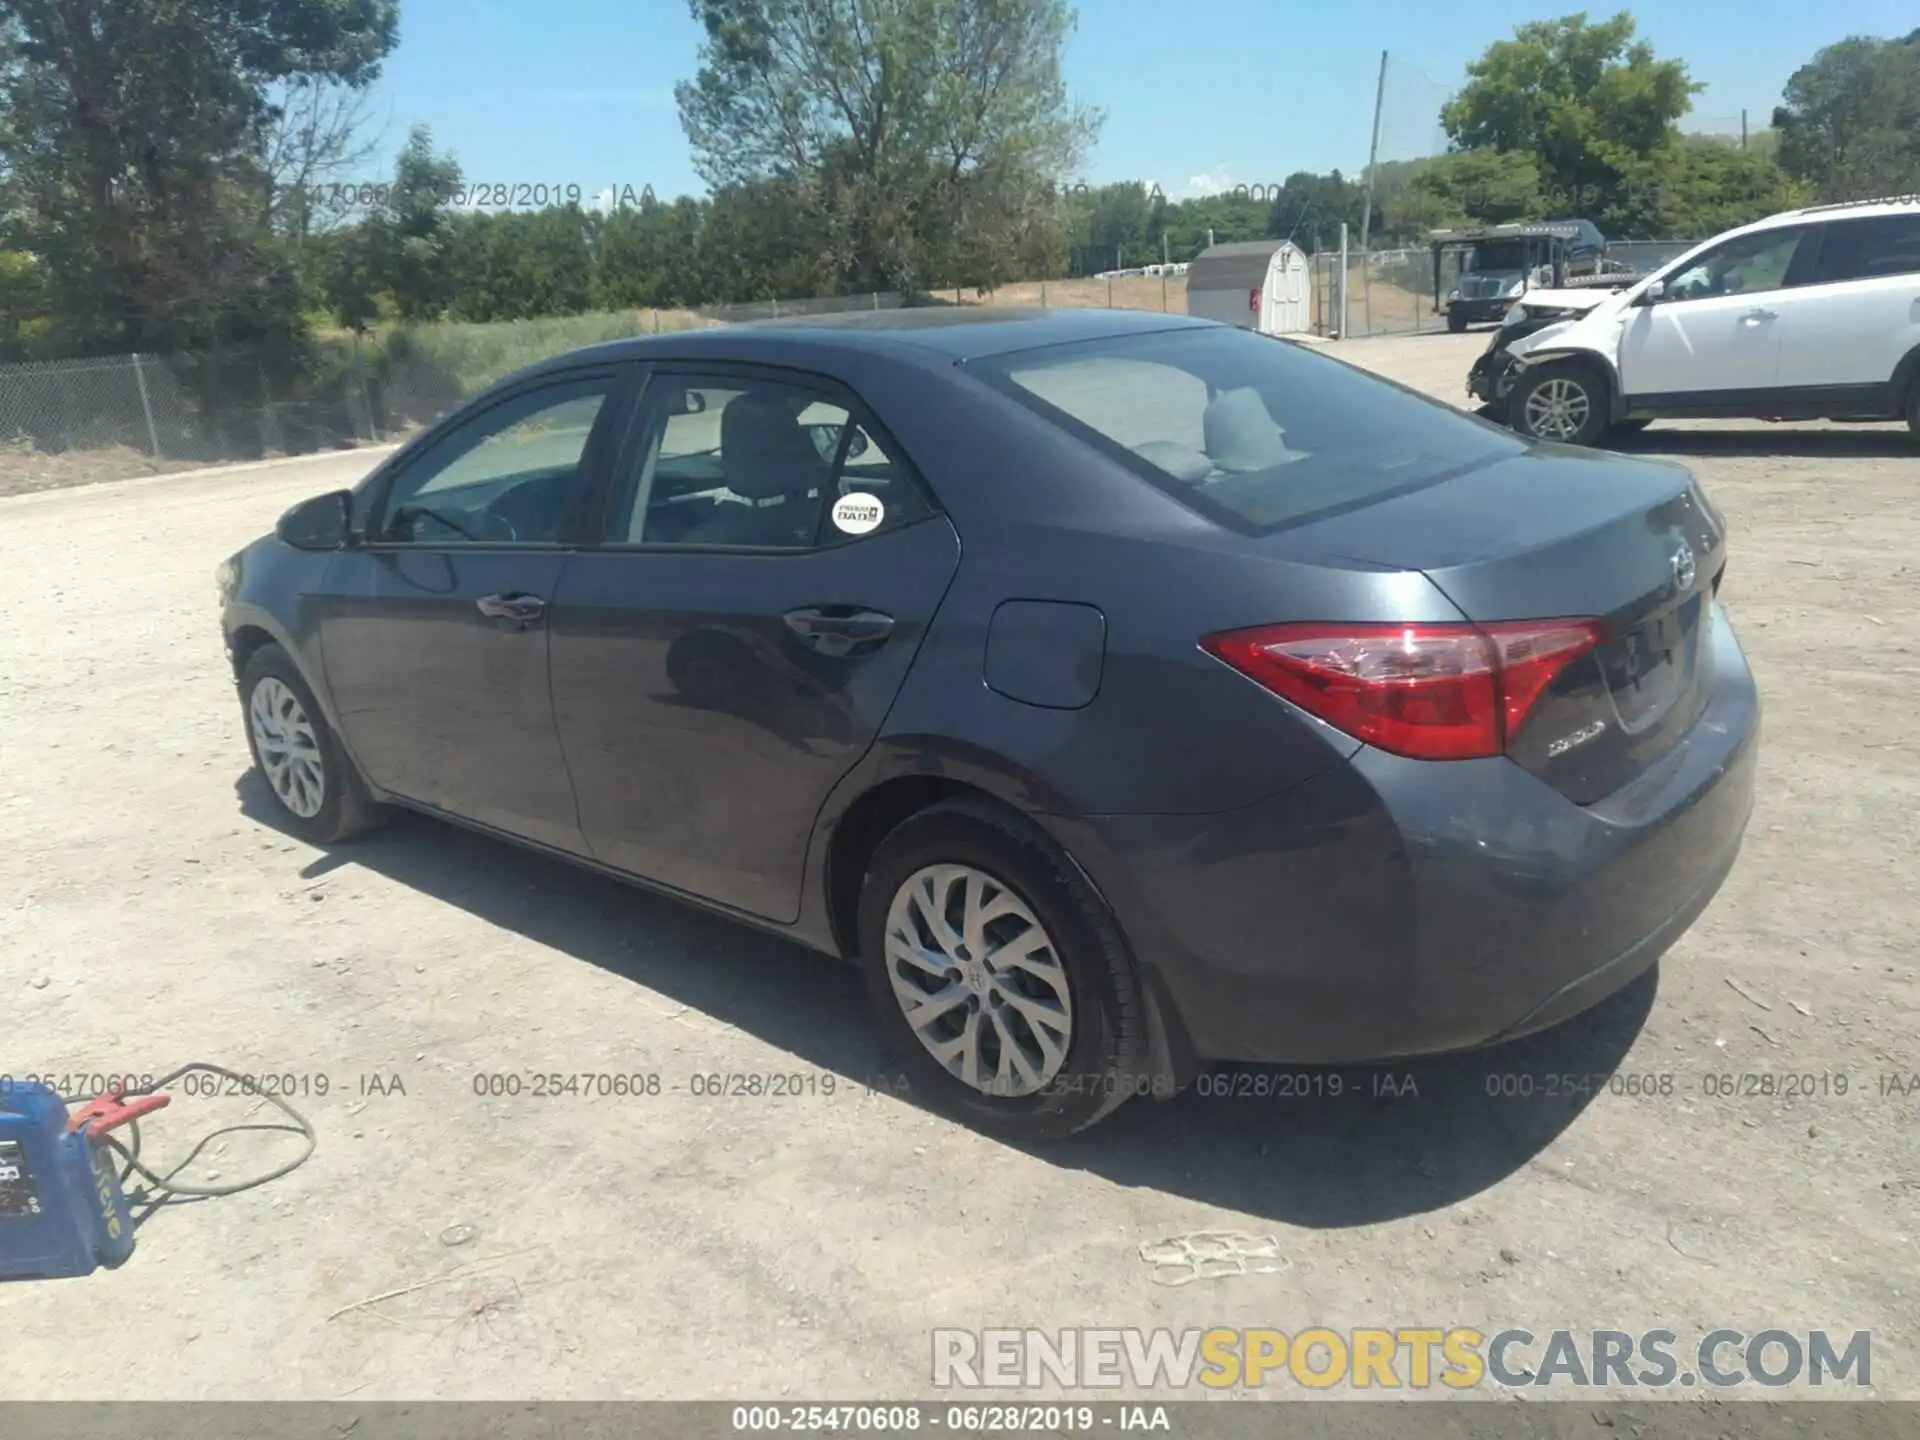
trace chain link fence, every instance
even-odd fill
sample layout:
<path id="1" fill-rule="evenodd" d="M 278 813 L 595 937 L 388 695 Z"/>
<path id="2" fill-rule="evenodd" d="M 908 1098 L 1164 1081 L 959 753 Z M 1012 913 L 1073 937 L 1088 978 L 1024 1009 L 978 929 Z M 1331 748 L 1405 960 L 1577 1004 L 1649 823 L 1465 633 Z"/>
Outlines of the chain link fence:
<path id="1" fill-rule="evenodd" d="M 353 383 L 358 346 L 346 341 L 337 345 L 246 349 L 0 365 L 0 494 L 81 480 L 106 479 L 205 464 L 311 453 L 380 438 L 365 384 Z"/>

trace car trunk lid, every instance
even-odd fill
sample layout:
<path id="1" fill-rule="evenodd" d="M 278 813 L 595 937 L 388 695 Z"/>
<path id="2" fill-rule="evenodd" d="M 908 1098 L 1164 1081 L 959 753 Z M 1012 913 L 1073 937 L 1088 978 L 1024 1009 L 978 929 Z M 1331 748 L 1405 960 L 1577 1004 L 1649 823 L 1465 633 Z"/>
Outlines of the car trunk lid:
<path id="1" fill-rule="evenodd" d="M 1679 466 L 1545 446 L 1274 536 L 1290 551 L 1422 572 L 1475 624 L 1562 619 L 1599 620 L 1602 642 L 1567 665 L 1544 690 L 1506 746 L 1510 757 L 1579 804 L 1613 793 L 1654 764 L 1683 739 L 1712 690 L 1710 627 L 1726 554 L 1725 523 L 1689 474 Z"/>

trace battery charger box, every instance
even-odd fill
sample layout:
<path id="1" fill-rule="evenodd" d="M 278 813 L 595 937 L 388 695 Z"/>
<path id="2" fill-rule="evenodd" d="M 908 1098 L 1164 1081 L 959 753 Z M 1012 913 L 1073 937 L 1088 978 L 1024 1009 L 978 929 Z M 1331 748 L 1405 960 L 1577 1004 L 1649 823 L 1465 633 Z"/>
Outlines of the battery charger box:
<path id="1" fill-rule="evenodd" d="M 0 1280 L 81 1276 L 125 1261 L 133 1247 L 133 1221 L 115 1168 L 113 1148 L 83 1131 L 71 1131 L 66 1101 L 46 1085 L 0 1079 Z"/>

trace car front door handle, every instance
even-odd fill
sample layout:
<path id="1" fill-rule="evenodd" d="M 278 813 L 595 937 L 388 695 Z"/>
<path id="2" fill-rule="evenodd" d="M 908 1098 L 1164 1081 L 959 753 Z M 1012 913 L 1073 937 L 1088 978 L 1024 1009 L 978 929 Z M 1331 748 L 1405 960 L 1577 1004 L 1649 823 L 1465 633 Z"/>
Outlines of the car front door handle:
<path id="1" fill-rule="evenodd" d="M 489 618 L 513 621 L 524 628 L 538 622 L 544 615 L 546 603 L 542 598 L 519 592 L 492 594 L 479 598 L 476 603 L 481 614 Z"/>
<path id="2" fill-rule="evenodd" d="M 1772 320 L 1777 318 L 1777 313 L 1763 308 L 1756 308 L 1743 314 L 1742 319 L 1744 323 L 1753 324 Z"/>
<path id="3" fill-rule="evenodd" d="M 891 634 L 895 621 L 884 613 L 849 605 L 814 606 L 787 611 L 782 618 L 788 629 L 808 645 L 826 655 L 841 657 L 867 653 L 883 644 Z"/>

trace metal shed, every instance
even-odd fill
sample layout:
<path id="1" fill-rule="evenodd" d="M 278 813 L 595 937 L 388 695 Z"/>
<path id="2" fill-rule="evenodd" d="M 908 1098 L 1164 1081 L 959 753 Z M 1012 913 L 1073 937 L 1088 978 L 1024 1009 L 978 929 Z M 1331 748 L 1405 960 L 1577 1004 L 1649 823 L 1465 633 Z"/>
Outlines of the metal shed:
<path id="1" fill-rule="evenodd" d="M 1306 252 L 1290 241 L 1269 239 L 1211 246 L 1192 262 L 1187 277 L 1188 314 L 1276 335 L 1307 332 L 1311 323 L 1310 265 Z"/>

